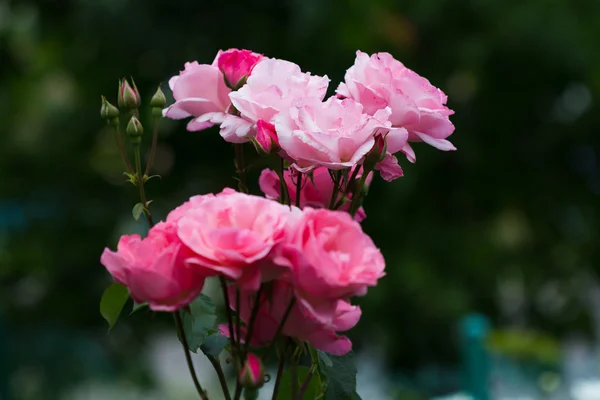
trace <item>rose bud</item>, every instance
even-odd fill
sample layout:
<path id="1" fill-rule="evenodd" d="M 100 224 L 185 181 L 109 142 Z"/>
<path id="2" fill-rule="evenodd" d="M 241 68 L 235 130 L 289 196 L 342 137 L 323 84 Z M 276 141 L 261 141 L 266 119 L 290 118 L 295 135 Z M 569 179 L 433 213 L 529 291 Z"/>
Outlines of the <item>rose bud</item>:
<path id="1" fill-rule="evenodd" d="M 256 355 L 252 353 L 248 353 L 246 360 L 240 372 L 239 380 L 245 388 L 259 388 L 264 384 L 264 380 L 265 376 L 264 367 L 260 358 Z"/>
<path id="2" fill-rule="evenodd" d="M 130 138 L 132 143 L 136 144 L 141 142 L 141 137 L 143 133 L 143 127 L 140 121 L 134 116 L 132 116 L 126 128 L 126 132 Z"/>
<path id="3" fill-rule="evenodd" d="M 262 154 L 270 154 L 278 152 L 280 149 L 277 136 L 274 125 L 263 120 L 260 120 L 257 122 L 256 135 L 253 141 L 258 152 Z"/>
<path id="4" fill-rule="evenodd" d="M 230 49 L 218 55 L 217 63 L 219 70 L 223 73 L 226 85 L 233 90 L 239 89 L 245 82 L 245 81 L 250 74 L 254 66 L 261 60 L 263 56 L 248 50 Z"/>
<path id="5" fill-rule="evenodd" d="M 119 89 L 118 102 L 119 106 L 130 110 L 139 108 L 141 104 L 141 98 L 138 90 L 132 78 L 133 88 L 124 77 L 120 82 Z"/>

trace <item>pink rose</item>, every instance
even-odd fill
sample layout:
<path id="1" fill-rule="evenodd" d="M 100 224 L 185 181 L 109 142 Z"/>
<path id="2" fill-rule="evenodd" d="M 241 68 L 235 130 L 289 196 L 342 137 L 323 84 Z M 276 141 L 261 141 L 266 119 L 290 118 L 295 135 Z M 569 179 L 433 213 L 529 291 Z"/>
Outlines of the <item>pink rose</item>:
<path id="1" fill-rule="evenodd" d="M 163 116 L 174 119 L 193 118 L 187 125 L 188 131 L 199 131 L 223 122 L 224 118 L 231 103 L 228 96 L 231 90 L 226 86 L 223 74 L 216 65 L 216 58 L 212 65 L 200 64 L 196 62 L 186 63 L 184 71 L 168 80 L 176 102 L 163 111 Z"/>
<path id="2" fill-rule="evenodd" d="M 282 240 L 287 222 L 292 210 L 288 207 L 264 198 L 236 192 L 229 189 L 190 208 L 178 222 L 178 237 L 195 253 L 187 262 L 204 267 L 251 288 L 258 288 L 262 279 L 269 279 L 281 268 L 272 268 L 270 261 L 267 259 L 273 247 Z"/>
<path id="3" fill-rule="evenodd" d="M 245 388 L 258 388 L 263 386 L 265 377 L 265 372 L 264 367 L 262 361 L 258 356 L 253 353 L 248 353 L 245 361 L 240 371 L 239 376 L 239 380 Z"/>
<path id="4" fill-rule="evenodd" d="M 322 166 L 335 170 L 350 168 L 358 164 L 374 145 L 374 136 L 382 126 L 382 121 L 386 121 L 390 111 L 386 109 L 380 110 L 372 117 L 364 113 L 362 105 L 351 99 L 341 100 L 333 97 L 324 102 L 314 98 L 301 100 L 297 102 L 285 112 L 279 113 L 275 119 L 275 126 L 281 147 L 295 162 L 297 169 L 303 172 L 307 172 L 317 167 Z"/>
<path id="5" fill-rule="evenodd" d="M 359 223 L 355 221 L 346 212 L 305 208 L 302 214 L 288 230 L 285 240 L 278 248 L 273 259 L 276 264 L 291 268 L 294 276 L 293 281 L 299 301 L 312 314 L 324 321 L 329 319 L 338 299 L 344 299 L 356 295 L 360 296 L 365 295 L 369 286 L 375 286 L 379 278 L 384 276 L 385 263 L 382 255 L 369 236 L 363 232 Z"/>
<path id="6" fill-rule="evenodd" d="M 352 344 L 348 338 L 343 336 L 338 336 L 336 332 L 346 331 L 354 327 L 359 321 L 361 314 L 360 308 L 342 300 L 337 300 L 328 319 L 330 323 L 322 323 L 305 309 L 296 303 L 292 308 L 281 332 L 285 336 L 308 342 L 317 349 L 336 355 L 344 355 L 351 350 Z M 288 283 L 280 281 L 274 281 L 267 296 L 263 290 L 260 301 L 260 306 L 255 321 L 250 344 L 259 347 L 267 345 L 273 341 L 284 316 L 294 295 L 294 288 Z M 241 291 L 240 304 L 241 308 L 240 317 L 247 325 L 250 318 L 257 292 L 249 291 Z M 220 329 L 224 335 L 229 336 L 227 325 L 220 325 Z M 241 340 L 245 340 L 247 334 L 245 326 L 240 330 Z M 234 287 L 229 287 L 230 298 L 235 299 L 236 292 Z M 232 300 L 231 304 L 237 303 Z"/>
<path id="7" fill-rule="evenodd" d="M 312 171 L 312 176 L 303 175 L 303 181 L 301 186 L 300 199 L 300 208 L 310 207 L 315 208 L 329 208 L 330 201 L 333 193 L 334 183 L 326 167 L 321 167 Z M 276 172 L 269 169 L 262 170 L 259 180 L 259 185 L 261 190 L 267 198 L 277 200 L 280 196 L 280 180 Z M 284 173 L 284 177 L 292 203 L 296 198 L 297 187 L 296 183 L 298 178 L 292 174 L 288 169 Z M 362 206 L 356 213 L 355 220 L 360 222 L 367 216 Z M 339 209 L 342 211 L 348 211 L 352 194 L 349 194 L 348 201 Z M 367 185 L 372 179 L 371 173 L 367 179 Z M 356 177 L 360 178 L 361 172 Z"/>
<path id="8" fill-rule="evenodd" d="M 225 122 L 221 127 L 221 134 L 227 141 L 234 142 L 247 141 L 254 135 L 257 121 L 261 120 L 273 124 L 274 117 L 280 112 L 287 109 L 295 100 L 305 98 L 315 98 L 321 101 L 325 95 L 329 81 L 328 77 L 312 76 L 308 73 L 303 73 L 298 65 L 284 60 L 264 58 L 254 67 L 251 75 L 243 87 L 229 95 L 232 103 L 239 112 L 240 116 L 228 116 Z"/>
<path id="9" fill-rule="evenodd" d="M 113 252 L 106 247 L 101 257 L 101 262 L 111 274 L 116 281 L 128 287 L 131 297 L 138 303 L 147 302 L 150 308 L 155 311 L 174 311 L 194 300 L 201 293 L 206 275 L 202 270 L 193 270 L 188 267 L 186 260 L 191 254 L 176 235 L 176 228 L 174 224 L 160 222 L 149 231 L 147 238 L 141 239 L 139 235 L 122 236 L 118 244 L 117 251 Z"/>
<path id="10" fill-rule="evenodd" d="M 445 106 L 447 97 L 441 90 L 431 85 L 429 81 L 407 68 L 388 53 L 378 53 L 371 56 L 357 50 L 357 55 L 353 66 L 348 69 L 345 76 L 345 82 L 340 84 L 337 90 L 338 95 L 351 98 L 362 104 L 366 113 L 372 115 L 382 108 L 389 107 L 393 110 L 390 119 L 393 126 L 407 128 L 409 135 L 409 141 L 423 141 L 441 150 L 455 150 L 455 148 L 446 138 L 453 133 L 454 127 L 449 118 L 454 112 Z"/>
<path id="11" fill-rule="evenodd" d="M 220 51 L 217 57 L 217 64 L 224 76 L 229 87 L 236 88 L 243 84 L 242 80 L 247 78 L 256 64 L 260 61 L 263 56 L 248 50 L 232 49 L 225 51 Z"/>

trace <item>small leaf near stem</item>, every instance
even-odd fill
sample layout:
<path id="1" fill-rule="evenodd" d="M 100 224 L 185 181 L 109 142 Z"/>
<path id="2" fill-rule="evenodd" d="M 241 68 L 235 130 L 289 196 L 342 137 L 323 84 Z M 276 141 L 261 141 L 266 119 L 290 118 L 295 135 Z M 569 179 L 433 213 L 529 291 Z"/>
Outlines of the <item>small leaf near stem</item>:
<path id="1" fill-rule="evenodd" d="M 109 331 L 113 328 L 117 321 L 123 307 L 129 297 L 128 288 L 118 283 L 113 283 L 103 293 L 100 303 L 100 312 L 103 317 L 109 324 Z"/>
<path id="2" fill-rule="evenodd" d="M 188 347 L 187 339 L 183 328 L 183 324 L 181 316 L 179 311 L 174 311 L 174 316 L 179 336 L 180 336 L 188 367 L 189 370 L 196 389 L 199 395 L 202 400 L 208 400 L 208 397 L 206 393 L 202 388 L 201 384 L 198 380 Z"/>
<path id="3" fill-rule="evenodd" d="M 315 371 L 317 367 L 317 364 L 313 364 L 310 369 L 308 374 L 304 380 L 300 388 L 297 398 L 298 400 L 302 400 L 304 395 L 304 394 L 309 386 L 310 383 Z"/>
<path id="4" fill-rule="evenodd" d="M 149 203 L 146 199 L 145 191 L 144 186 L 144 178 L 142 174 L 141 162 L 140 155 L 140 148 L 139 144 L 134 144 L 134 152 L 136 168 L 137 178 L 137 182 L 139 190 L 140 198 L 142 204 L 146 205 Z M 148 222 L 151 228 L 154 224 L 150 211 L 145 206 L 143 210 Z"/>

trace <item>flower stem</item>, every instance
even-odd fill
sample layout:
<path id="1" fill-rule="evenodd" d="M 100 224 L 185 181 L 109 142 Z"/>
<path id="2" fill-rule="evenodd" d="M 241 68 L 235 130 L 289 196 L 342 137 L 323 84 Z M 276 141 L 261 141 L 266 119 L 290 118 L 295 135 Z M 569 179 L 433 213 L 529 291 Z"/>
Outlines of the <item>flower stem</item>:
<path id="1" fill-rule="evenodd" d="M 195 370 L 190 354 L 188 350 L 188 344 L 183 325 L 182 319 L 179 311 L 175 311 L 174 314 L 176 324 L 179 335 L 180 336 L 186 359 L 188 367 L 196 389 L 199 395 L 202 400 L 208 400 L 208 397 L 206 393 L 202 388 L 200 383 L 197 378 Z"/>
<path id="2" fill-rule="evenodd" d="M 285 359 L 287 347 L 287 342 L 280 357 L 278 367 L 276 378 L 273 391 L 272 400 L 276 400 L 277 398 L 278 393 L 281 380 L 283 374 L 283 370 L 285 365 Z"/>
<path id="3" fill-rule="evenodd" d="M 148 162 L 146 166 L 145 173 L 144 175 L 149 175 L 152 164 L 153 166 L 156 150 L 157 145 L 158 129 L 158 122 L 161 120 L 158 118 L 154 118 L 153 129 L 153 134 L 152 145 Z"/>
<path id="4" fill-rule="evenodd" d="M 303 175 L 302 173 L 298 173 L 298 176 L 296 184 L 296 196 L 295 203 L 296 207 L 300 207 L 301 192 L 302 186 L 302 181 Z"/>
<path id="5" fill-rule="evenodd" d="M 281 204 L 286 204 L 290 205 L 291 203 L 290 197 L 287 185 L 284 178 L 284 170 L 285 170 L 283 157 L 281 158 L 279 167 L 276 172 L 280 180 L 280 199 L 279 199 Z"/>
<path id="6" fill-rule="evenodd" d="M 130 174 L 134 174 L 134 171 L 126 151 L 124 145 L 120 129 L 117 122 L 116 126 L 113 126 L 113 130 L 115 137 L 116 142 L 122 159 L 126 165 L 127 169 Z"/>
<path id="7" fill-rule="evenodd" d="M 147 207 L 147 203 L 144 186 L 145 182 L 144 181 L 144 177 L 142 174 L 140 154 L 140 144 L 135 144 L 134 147 L 134 152 L 136 168 L 137 180 L 137 184 L 139 189 L 140 199 L 143 205 L 144 213 L 149 223 L 150 227 L 155 226 L 150 212 Z"/>
<path id="8" fill-rule="evenodd" d="M 231 398 L 227 384 L 226 378 L 224 372 L 218 359 L 214 357 L 207 354 L 207 357 L 213 366 L 218 376 L 219 380 L 225 399 L 226 400 L 231 400 Z"/>
<path id="9" fill-rule="evenodd" d="M 365 184 L 367 178 L 370 172 L 365 169 L 361 177 L 358 185 L 355 192 L 353 194 L 352 201 L 349 210 L 350 216 L 354 217 L 360 206 L 360 201 L 362 197 L 362 190 Z"/>
<path id="10" fill-rule="evenodd" d="M 295 399 L 297 395 L 298 391 L 298 365 L 297 360 L 295 360 L 292 356 L 290 369 L 291 387 L 291 399 Z"/>
<path id="11" fill-rule="evenodd" d="M 256 295 L 251 315 L 249 322 L 245 340 L 245 348 L 243 357 L 244 361 L 247 355 L 251 340 L 255 323 L 256 317 L 257 317 L 260 306 L 262 290 L 263 290 L 263 285 L 261 285 Z"/>
<path id="12" fill-rule="evenodd" d="M 334 187 L 333 185 L 332 195 L 329 206 L 329 209 L 333 209 L 335 205 L 337 198 L 339 190 L 339 184 L 341 176 L 341 175 L 338 171 L 334 171 L 333 174 L 335 176 L 331 177 L 333 178 Z"/>
<path id="13" fill-rule="evenodd" d="M 272 347 L 274 343 L 275 345 L 277 339 L 281 333 L 283 329 L 286 322 L 290 315 L 296 300 L 295 298 L 292 298 L 284 314 L 280 323 L 272 340 L 271 348 Z M 264 354 L 263 362 L 266 363 L 270 349 L 268 349 Z"/>
<path id="14" fill-rule="evenodd" d="M 315 364 L 313 364 L 308 374 L 303 382 L 297 397 L 297 400 L 302 400 L 304 394 L 307 389 L 315 370 Z"/>
<path id="15" fill-rule="evenodd" d="M 228 326 L 230 334 L 230 340 L 231 348 L 232 352 L 235 352 L 236 346 L 236 339 L 234 335 L 235 332 L 233 326 L 233 322 L 230 305 L 230 301 L 226 282 L 224 277 L 220 276 L 220 281 L 222 288 L 225 305 L 226 313 L 228 322 Z"/>
<path id="16" fill-rule="evenodd" d="M 236 172 L 238 175 L 240 180 L 239 183 L 239 188 L 241 192 L 248 193 L 248 189 L 246 183 L 246 173 L 245 169 L 244 160 L 243 143 L 234 143 L 234 147 L 236 159 Z"/>

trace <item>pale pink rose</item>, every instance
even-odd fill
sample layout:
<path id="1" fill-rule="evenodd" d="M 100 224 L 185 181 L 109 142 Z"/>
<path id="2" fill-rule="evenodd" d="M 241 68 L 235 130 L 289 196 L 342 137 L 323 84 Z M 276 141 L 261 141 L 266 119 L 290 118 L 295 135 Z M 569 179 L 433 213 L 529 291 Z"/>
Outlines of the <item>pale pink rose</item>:
<path id="1" fill-rule="evenodd" d="M 285 336 L 291 337 L 299 341 L 307 341 L 317 349 L 335 355 L 344 355 L 351 350 L 352 344 L 346 336 L 340 336 L 335 332 L 341 332 L 349 330 L 357 324 L 361 315 L 360 308 L 342 300 L 337 300 L 331 310 L 327 323 L 322 322 L 297 303 L 292 308 L 281 332 Z M 294 289 L 291 284 L 281 281 L 274 281 L 267 294 L 263 290 L 260 301 L 260 306 L 255 321 L 250 344 L 257 347 L 266 346 L 274 340 L 278 328 L 294 296 Z M 256 297 L 256 291 L 240 291 L 240 318 L 247 324 L 240 330 L 241 340 L 243 343 L 247 335 L 246 327 L 249 321 Z M 219 327 L 224 335 L 229 336 L 228 326 L 224 324 Z M 236 298 L 236 290 L 233 286 L 229 288 L 230 299 Z M 236 304 L 233 299 L 230 304 Z"/>
<path id="2" fill-rule="evenodd" d="M 363 232 L 359 223 L 355 221 L 346 212 L 305 208 L 301 217 L 289 226 L 286 237 L 272 257 L 275 263 L 292 269 L 294 286 L 300 303 L 314 315 L 324 321 L 330 318 L 337 300 L 366 294 L 368 287 L 376 285 L 379 278 L 384 276 L 385 263 L 382 255 L 369 236 Z"/>
<path id="3" fill-rule="evenodd" d="M 309 98 L 323 99 L 327 90 L 329 79 L 325 76 L 313 76 L 309 73 L 303 73 L 298 65 L 284 60 L 264 58 L 254 67 L 251 75 L 244 86 L 238 90 L 229 94 L 231 101 L 240 114 L 239 116 L 227 115 L 228 122 L 221 127 L 221 134 L 227 141 L 234 142 L 247 141 L 254 136 L 257 122 L 261 120 L 270 123 L 274 123 L 274 117 L 280 112 L 289 108 L 292 103 L 298 99 Z"/>
<path id="4" fill-rule="evenodd" d="M 176 223 L 179 220 L 184 216 L 192 209 L 201 205 L 206 200 L 212 199 L 216 196 L 213 193 L 205 195 L 199 195 L 193 196 L 186 202 L 171 211 L 167 216 L 166 222 Z"/>
<path id="5" fill-rule="evenodd" d="M 291 159 L 295 160 L 295 166 L 299 171 L 306 172 L 321 166 L 334 170 L 350 168 L 360 163 L 364 156 L 370 151 L 374 144 L 374 136 L 382 127 L 381 121 L 386 121 L 389 114 L 389 109 L 380 110 L 372 117 L 364 113 L 362 105 L 351 99 L 341 100 L 333 97 L 322 103 L 317 99 L 304 99 L 296 103 L 285 112 L 279 113 L 275 119 L 275 125 L 281 147 Z"/>
<path id="6" fill-rule="evenodd" d="M 300 208 L 310 207 L 313 208 L 329 208 L 333 191 L 334 183 L 326 167 L 321 167 L 312 171 L 311 176 L 303 174 L 300 195 Z M 262 171 L 259 180 L 259 185 L 261 190 L 267 198 L 275 200 L 279 199 L 281 186 L 279 177 L 275 171 L 268 169 Z M 287 186 L 291 201 L 295 204 L 297 189 L 297 175 L 287 169 L 284 173 L 284 179 Z M 355 216 L 355 220 L 360 222 L 366 218 L 366 214 L 362 206 L 357 212 Z M 348 199 L 340 208 L 341 211 L 348 211 L 353 194 L 349 192 Z M 367 179 L 367 187 L 372 179 L 372 173 Z M 362 173 L 357 173 L 357 179 L 361 177 Z M 352 176 L 352 171 L 348 174 Z"/>
<path id="7" fill-rule="evenodd" d="M 258 288 L 262 280 L 270 279 L 281 268 L 274 268 L 268 258 L 274 245 L 280 242 L 283 238 L 286 225 L 293 210 L 272 200 L 236 192 L 229 189 L 190 208 L 178 222 L 178 237 L 195 253 L 188 262 L 211 270 L 250 288 Z"/>
<path id="8" fill-rule="evenodd" d="M 242 80 L 248 77 L 254 67 L 261 59 L 263 55 L 255 53 L 249 50 L 242 50 L 233 48 L 225 51 L 220 51 L 217 56 L 217 63 L 218 67 L 224 75 L 230 87 L 235 88 L 239 86 L 243 83 Z"/>
<path id="9" fill-rule="evenodd" d="M 122 236 L 118 244 L 116 253 L 106 248 L 101 257 L 101 262 L 111 274 L 116 281 L 128 287 L 131 297 L 138 303 L 147 302 L 150 308 L 155 311 L 174 311 L 194 300 L 201 292 L 208 271 L 200 269 L 190 269 L 186 262 L 187 258 L 192 255 L 179 239 L 176 233 L 176 226 L 172 223 L 165 223 L 161 222 L 154 226 L 149 232 L 147 237 L 141 240 L 140 235 Z"/>
<path id="10" fill-rule="evenodd" d="M 174 119 L 193 118 L 187 125 L 188 131 L 197 131 L 205 129 L 217 124 L 221 124 L 231 104 L 228 95 L 231 90 L 226 86 L 223 74 L 216 65 L 217 58 L 211 65 L 199 64 L 195 61 L 186 63 L 184 71 L 168 80 L 176 102 L 163 111 L 163 116 Z"/>
<path id="11" fill-rule="evenodd" d="M 409 135 L 409 141 L 423 141 L 441 150 L 455 150 L 455 148 L 446 138 L 453 133 L 454 127 L 449 118 L 454 112 L 445 106 L 448 98 L 441 90 L 431 85 L 429 81 L 407 68 L 388 53 L 378 53 L 371 56 L 358 50 L 357 55 L 353 66 L 348 69 L 345 76 L 345 82 L 340 84 L 337 90 L 338 95 L 351 98 L 363 104 L 365 112 L 371 115 L 383 108 L 389 107 L 393 110 L 390 119 L 394 127 L 407 128 Z M 406 151 L 412 152 L 407 144 Z"/>

